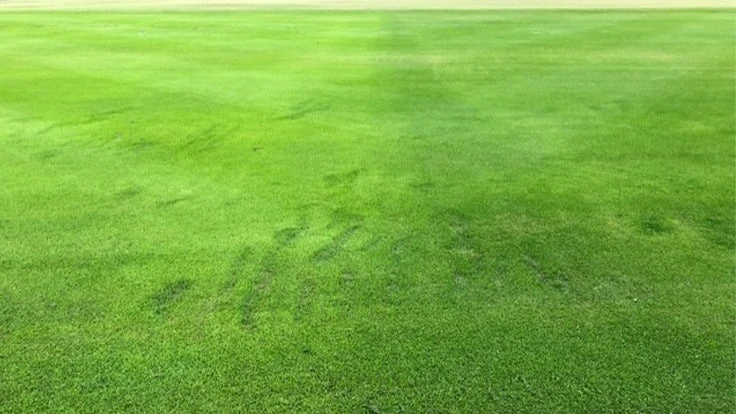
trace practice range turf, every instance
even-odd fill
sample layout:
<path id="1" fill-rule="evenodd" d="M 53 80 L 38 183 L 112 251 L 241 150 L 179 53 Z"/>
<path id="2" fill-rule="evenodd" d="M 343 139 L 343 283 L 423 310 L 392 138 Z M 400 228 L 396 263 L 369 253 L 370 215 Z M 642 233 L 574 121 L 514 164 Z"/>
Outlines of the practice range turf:
<path id="1" fill-rule="evenodd" d="M 728 413 L 736 410 L 734 254 L 736 247 L 735 49 L 733 10 L 576 12 L 572 11 L 361 12 L 317 11 L 122 12 L 118 13 L 6 12 L 0 19 L 0 412 L 121 412 L 435 412 Z"/>

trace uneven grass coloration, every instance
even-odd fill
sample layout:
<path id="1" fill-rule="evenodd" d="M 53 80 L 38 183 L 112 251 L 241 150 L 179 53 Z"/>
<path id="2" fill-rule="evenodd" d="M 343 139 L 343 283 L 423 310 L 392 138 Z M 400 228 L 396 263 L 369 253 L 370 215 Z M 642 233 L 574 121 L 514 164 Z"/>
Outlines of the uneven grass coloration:
<path id="1" fill-rule="evenodd" d="M 434 412 L 727 413 L 735 410 L 734 270 L 736 198 L 734 11 L 586 12 L 367 12 L 3 13 L 0 22 L 0 412 L 62 411 L 67 412 Z"/>
<path id="2" fill-rule="evenodd" d="M 295 9 L 370 10 L 449 10 L 470 9 L 474 10 L 491 9 L 532 9 L 537 10 L 558 9 L 639 9 L 732 8 L 736 6 L 732 0 L 219 0 L 215 1 L 209 0 L 0 0 L 0 10 L 62 10 L 66 11 L 99 10 L 123 10 L 127 11 L 138 10 L 189 10 L 262 9 L 267 8 L 272 10 Z"/>

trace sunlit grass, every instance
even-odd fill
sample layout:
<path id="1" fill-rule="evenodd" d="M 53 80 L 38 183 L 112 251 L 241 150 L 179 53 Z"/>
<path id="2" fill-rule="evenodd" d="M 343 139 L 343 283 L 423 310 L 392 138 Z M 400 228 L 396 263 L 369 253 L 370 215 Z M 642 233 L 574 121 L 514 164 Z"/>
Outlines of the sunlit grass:
<path id="1" fill-rule="evenodd" d="M 736 245 L 734 13 L 729 11 L 588 12 L 291 12 L 187 13 L 2 13 L 0 24 L 0 411 L 344 412 L 662 412 L 701 413 L 734 411 L 734 249 Z"/>

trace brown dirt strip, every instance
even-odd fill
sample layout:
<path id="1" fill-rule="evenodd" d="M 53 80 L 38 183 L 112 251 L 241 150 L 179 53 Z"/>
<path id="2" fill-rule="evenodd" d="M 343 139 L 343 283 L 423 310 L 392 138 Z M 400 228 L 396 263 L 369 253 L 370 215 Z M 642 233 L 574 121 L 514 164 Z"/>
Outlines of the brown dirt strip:
<path id="1" fill-rule="evenodd" d="M 186 9 L 233 9 L 242 8 L 275 9 L 287 8 L 302 9 L 409 9 L 628 9 L 683 8 L 736 8 L 736 0 L 217 0 L 213 1 L 201 0 L 29 0 L 0 0 L 0 10 L 22 9 L 59 10 L 123 10 L 136 9 L 163 10 Z"/>

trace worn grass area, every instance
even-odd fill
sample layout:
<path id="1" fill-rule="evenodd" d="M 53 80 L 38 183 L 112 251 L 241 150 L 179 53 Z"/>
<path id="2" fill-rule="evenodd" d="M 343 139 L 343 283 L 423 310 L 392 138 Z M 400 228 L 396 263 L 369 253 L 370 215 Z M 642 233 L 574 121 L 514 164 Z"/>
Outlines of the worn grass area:
<path id="1" fill-rule="evenodd" d="M 0 391 L 2 412 L 64 411 L 317 412 L 434 412 L 727 413 L 735 410 L 734 267 L 736 200 L 735 196 L 734 11 L 656 12 L 287 12 L 142 14 L 0 13 Z"/>

